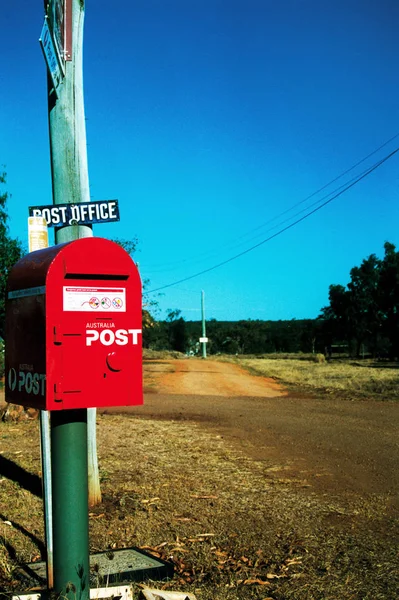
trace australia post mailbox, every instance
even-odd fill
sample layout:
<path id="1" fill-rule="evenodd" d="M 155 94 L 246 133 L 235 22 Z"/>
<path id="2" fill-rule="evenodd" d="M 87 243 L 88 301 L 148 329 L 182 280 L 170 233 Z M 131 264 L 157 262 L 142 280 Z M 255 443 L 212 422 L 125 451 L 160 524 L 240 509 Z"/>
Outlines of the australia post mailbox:
<path id="1" fill-rule="evenodd" d="M 47 410 L 134 405 L 142 404 L 142 367 L 141 282 L 136 266 L 130 257 L 120 246 L 108 240 L 92 237 L 58 245 L 28 254 L 13 267 L 8 278 L 6 297 L 6 401 Z"/>

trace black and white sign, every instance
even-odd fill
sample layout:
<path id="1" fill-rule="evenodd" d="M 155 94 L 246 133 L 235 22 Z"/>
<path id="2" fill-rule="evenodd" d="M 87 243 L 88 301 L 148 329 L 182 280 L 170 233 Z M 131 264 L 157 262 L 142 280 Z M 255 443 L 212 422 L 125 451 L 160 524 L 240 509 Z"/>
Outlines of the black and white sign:
<path id="1" fill-rule="evenodd" d="M 69 204 L 65 204 L 29 207 L 29 216 L 40 216 L 45 217 L 48 227 L 61 227 L 69 225 L 89 225 L 97 223 L 115 222 L 120 220 L 119 209 L 117 200 L 108 200 L 106 201 L 95 201 L 87 203 Z"/>

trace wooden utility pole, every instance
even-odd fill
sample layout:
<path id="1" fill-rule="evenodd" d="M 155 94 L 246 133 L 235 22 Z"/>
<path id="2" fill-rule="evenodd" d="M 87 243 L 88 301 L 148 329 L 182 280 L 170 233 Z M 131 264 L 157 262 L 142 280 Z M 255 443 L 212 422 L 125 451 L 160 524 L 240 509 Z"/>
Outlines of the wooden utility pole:
<path id="1" fill-rule="evenodd" d="M 83 41 L 84 3 L 80 0 L 71 0 L 72 16 L 72 51 L 71 60 L 65 61 L 65 77 L 54 92 L 52 82 L 49 82 L 49 120 L 53 199 L 54 204 L 90 202 L 87 156 L 85 119 L 84 110 L 82 55 Z M 94 235 L 90 227 L 76 225 L 56 230 L 56 242 L 60 243 Z"/>
<path id="2" fill-rule="evenodd" d="M 85 2 L 81 0 L 51 0 L 45 7 L 50 21 L 56 8 L 54 5 L 61 5 L 65 8 L 64 20 L 69 21 L 69 28 L 65 33 L 65 40 L 70 37 L 71 51 L 65 50 L 65 76 L 55 90 L 52 81 L 48 76 L 48 93 L 50 144 L 53 200 L 54 204 L 90 202 L 83 86 L 83 30 L 85 10 Z M 96 445 L 96 409 L 88 409 L 88 467 L 89 489 L 89 505 L 92 506 L 101 502 L 101 495 Z M 58 229 L 55 233 L 56 244 L 94 235 L 90 226 L 72 225 Z"/>

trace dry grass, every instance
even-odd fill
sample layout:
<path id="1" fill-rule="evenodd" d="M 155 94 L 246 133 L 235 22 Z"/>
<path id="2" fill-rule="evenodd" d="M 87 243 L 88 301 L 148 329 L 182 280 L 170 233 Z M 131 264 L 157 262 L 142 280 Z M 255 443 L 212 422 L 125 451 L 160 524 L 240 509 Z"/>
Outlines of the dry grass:
<path id="1" fill-rule="evenodd" d="M 311 353 L 304 353 L 300 352 L 296 353 L 289 353 L 275 352 L 277 353 L 253 354 L 237 355 L 235 356 L 241 359 L 267 359 L 275 361 L 290 360 L 296 360 L 321 363 L 326 361 L 325 355 L 318 353 L 313 354 Z M 226 359 L 230 358 L 231 359 L 233 355 L 216 355 L 216 358 Z"/>
<path id="2" fill-rule="evenodd" d="M 399 369 L 397 364 L 374 363 L 370 361 L 345 361 L 315 362 L 314 360 L 292 359 L 279 360 L 260 358 L 247 358 L 243 356 L 236 358 L 229 358 L 225 356 L 221 360 L 230 360 L 237 363 L 250 370 L 252 373 L 274 378 L 280 382 L 303 390 L 339 394 L 347 398 L 370 398 L 384 400 L 397 400 L 399 396 Z"/>
<path id="3" fill-rule="evenodd" d="M 154 421 L 108 415 L 99 417 L 98 436 L 103 503 L 90 512 L 91 551 L 136 545 L 151 549 L 175 564 L 176 576 L 168 585 L 171 589 L 194 592 L 199 600 L 286 600 L 341 599 L 386 600 L 395 598 L 398 587 L 396 545 L 398 530 L 389 514 L 386 498 L 372 498 L 366 502 L 358 498 L 319 497 L 308 484 L 305 472 L 296 480 L 290 476 L 289 465 L 254 461 L 236 450 L 219 435 L 208 432 L 195 423 Z M 0 568 L 3 590 L 11 590 L 16 584 L 16 568 L 18 563 L 38 557 L 43 536 L 41 501 L 17 483 L 4 478 L 0 484 Z M 35 476 L 40 471 L 38 422 L 25 422 L 17 425 L 1 424 L 0 437 L 2 457 L 16 463 Z"/>
<path id="4" fill-rule="evenodd" d="M 187 358 L 186 354 L 176 351 L 162 350 L 156 351 L 158 350 L 143 349 L 143 360 L 161 360 L 180 359 Z"/>

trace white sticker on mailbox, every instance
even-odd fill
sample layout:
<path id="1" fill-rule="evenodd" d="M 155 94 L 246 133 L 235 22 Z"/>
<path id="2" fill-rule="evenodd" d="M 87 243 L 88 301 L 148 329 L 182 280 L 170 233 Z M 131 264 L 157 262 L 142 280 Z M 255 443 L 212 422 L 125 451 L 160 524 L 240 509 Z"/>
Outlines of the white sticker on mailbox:
<path id="1" fill-rule="evenodd" d="M 63 311 L 72 311 L 98 313 L 109 312 L 126 312 L 126 288 L 75 287 L 69 286 L 63 286 Z"/>

